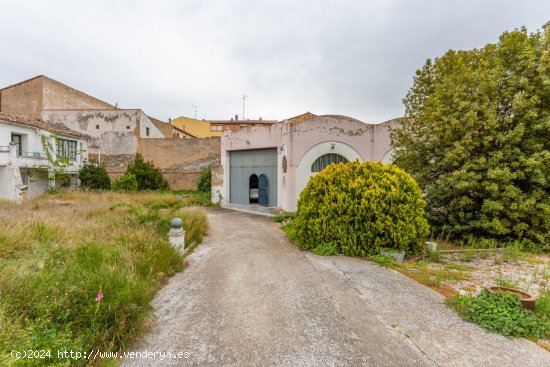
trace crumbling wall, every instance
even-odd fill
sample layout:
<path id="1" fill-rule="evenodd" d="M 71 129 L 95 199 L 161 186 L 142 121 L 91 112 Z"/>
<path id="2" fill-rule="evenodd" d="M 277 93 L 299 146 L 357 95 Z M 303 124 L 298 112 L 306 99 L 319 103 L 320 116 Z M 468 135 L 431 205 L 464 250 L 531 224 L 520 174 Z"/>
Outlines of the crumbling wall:
<path id="1" fill-rule="evenodd" d="M 220 164 L 220 153 L 221 151 L 220 138 L 216 137 L 212 138 L 170 139 L 139 139 L 139 151 L 143 156 L 146 161 L 152 161 L 156 167 L 160 168 L 164 176 L 172 189 L 195 189 L 197 180 L 201 169 L 210 165 Z"/>

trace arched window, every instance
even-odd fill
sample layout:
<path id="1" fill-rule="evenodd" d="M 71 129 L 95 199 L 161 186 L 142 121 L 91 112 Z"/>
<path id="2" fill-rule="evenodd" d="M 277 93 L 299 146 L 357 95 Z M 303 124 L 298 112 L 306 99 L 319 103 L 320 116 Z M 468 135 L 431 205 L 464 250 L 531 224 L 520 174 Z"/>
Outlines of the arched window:
<path id="1" fill-rule="evenodd" d="M 344 157 L 338 154 L 330 153 L 319 157 L 312 165 L 311 168 L 311 172 L 319 172 L 323 170 L 324 168 L 333 163 L 345 163 L 349 161 Z"/>

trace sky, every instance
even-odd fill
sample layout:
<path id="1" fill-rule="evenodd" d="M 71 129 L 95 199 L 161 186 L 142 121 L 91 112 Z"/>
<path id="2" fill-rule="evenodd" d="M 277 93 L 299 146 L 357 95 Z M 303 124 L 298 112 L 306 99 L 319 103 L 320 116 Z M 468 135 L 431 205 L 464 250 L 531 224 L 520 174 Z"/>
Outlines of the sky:
<path id="1" fill-rule="evenodd" d="M 245 118 L 284 119 L 309 111 L 318 114 L 341 114 L 372 124 L 404 115 L 402 100 L 412 85 L 414 73 L 430 58 L 438 57 L 450 49 L 470 49 L 497 41 L 500 33 L 524 26 L 533 32 L 550 20 L 550 1 L 546 0 L 362 0 L 272 1 L 216 0 L 95 0 L 91 1 L 71 0 L 0 0 L 0 88 L 42 74 L 122 108 L 139 108 L 149 115 L 165 121 L 183 115 L 203 119 L 228 119 L 236 114 L 242 117 L 245 93 Z"/>

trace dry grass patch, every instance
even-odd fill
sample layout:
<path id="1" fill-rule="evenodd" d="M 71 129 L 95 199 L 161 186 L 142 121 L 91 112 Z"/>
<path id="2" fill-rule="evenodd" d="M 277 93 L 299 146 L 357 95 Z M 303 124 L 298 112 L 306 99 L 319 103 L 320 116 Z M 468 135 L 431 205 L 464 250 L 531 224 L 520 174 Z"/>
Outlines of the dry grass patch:
<path id="1" fill-rule="evenodd" d="M 68 191 L 55 194 L 47 194 L 19 205 L 0 201 L 0 344 L 0 364 L 7 360 L 10 350 L 35 349 L 52 349 L 52 357 L 57 355 L 57 350 L 87 351 L 92 349 L 117 352 L 142 332 L 145 318 L 150 309 L 150 301 L 166 277 L 183 269 L 183 257 L 168 244 L 167 235 L 171 218 L 177 216 L 183 219 L 187 245 L 200 243 L 207 230 L 206 215 L 198 208 L 181 208 L 186 204 L 167 193 L 98 193 L 75 191 Z M 71 360 L 71 365 L 86 365 L 84 361 Z M 51 363 L 67 364 L 67 360 L 52 360 Z M 42 365 L 45 361 L 36 360 L 36 365 Z M 104 298 L 96 301 L 99 292 Z"/>

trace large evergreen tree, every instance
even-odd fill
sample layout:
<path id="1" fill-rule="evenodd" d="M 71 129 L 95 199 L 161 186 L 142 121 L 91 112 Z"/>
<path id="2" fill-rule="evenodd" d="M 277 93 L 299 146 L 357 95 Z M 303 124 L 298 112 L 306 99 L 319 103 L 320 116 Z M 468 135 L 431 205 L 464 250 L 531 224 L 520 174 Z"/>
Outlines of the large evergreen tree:
<path id="1" fill-rule="evenodd" d="M 449 51 L 439 58 L 429 61 L 416 73 L 413 86 L 404 100 L 406 115 L 401 128 L 392 132 L 392 142 L 396 149 L 396 163 L 415 177 L 424 191 L 428 203 L 427 216 L 433 226 L 455 237 L 486 245 L 505 245 L 517 240 L 527 247 L 543 250 L 550 250 L 550 27 L 548 23 L 542 30 L 530 34 L 524 29 L 503 33 L 496 44 L 489 44 L 482 48 L 465 51 Z"/>

